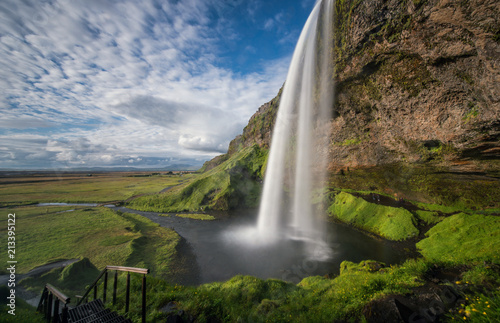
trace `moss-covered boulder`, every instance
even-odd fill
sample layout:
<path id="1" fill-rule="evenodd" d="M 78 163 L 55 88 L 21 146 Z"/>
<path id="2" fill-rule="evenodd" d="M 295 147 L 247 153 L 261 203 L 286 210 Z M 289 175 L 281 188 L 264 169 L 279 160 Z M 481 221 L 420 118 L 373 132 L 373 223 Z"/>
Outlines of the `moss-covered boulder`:
<path id="1" fill-rule="evenodd" d="M 387 266 L 383 263 L 372 260 L 364 260 L 359 263 L 355 263 L 348 261 L 343 261 L 340 266 L 340 274 L 342 275 L 347 273 L 359 271 L 370 272 L 377 272 Z"/>
<path id="2" fill-rule="evenodd" d="M 341 192 L 334 197 L 334 201 L 330 206 L 328 210 L 330 215 L 343 222 L 351 224 L 356 227 L 376 234 L 390 240 L 404 240 L 418 235 L 419 231 L 415 225 L 416 221 L 412 213 L 403 208 L 396 208 L 368 202 L 362 198 L 353 195 L 346 192 Z"/>
<path id="3" fill-rule="evenodd" d="M 473 261 L 490 261 L 496 263 L 500 263 L 500 256 L 498 252 L 500 249 L 500 217 L 496 216 L 477 214 L 458 213 L 441 221 L 429 230 L 426 234 L 427 238 L 417 243 L 417 247 L 425 258 L 436 262 L 467 263 Z"/>

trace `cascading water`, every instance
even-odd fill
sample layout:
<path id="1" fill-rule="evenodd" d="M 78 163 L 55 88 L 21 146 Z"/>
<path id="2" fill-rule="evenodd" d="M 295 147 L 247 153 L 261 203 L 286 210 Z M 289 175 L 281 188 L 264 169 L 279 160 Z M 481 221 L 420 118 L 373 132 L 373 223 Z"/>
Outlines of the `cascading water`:
<path id="1" fill-rule="evenodd" d="M 324 231 L 312 202 L 313 190 L 321 188 L 326 172 L 329 130 L 333 100 L 333 14 L 334 0 L 323 0 L 317 2 L 304 27 L 295 49 L 282 95 L 273 132 L 257 226 L 259 238 L 262 242 L 268 242 L 285 237 L 306 240 L 320 240 Z"/>
<path id="2" fill-rule="evenodd" d="M 320 261 L 328 259 L 331 255 L 331 250 L 325 240 L 325 226 L 319 220 L 319 215 L 324 213 L 313 204 L 312 195 L 323 187 L 326 173 L 331 114 L 333 103 L 333 20 L 334 0 L 318 0 L 303 29 L 294 52 L 286 81 L 284 86 L 272 136 L 271 148 L 268 159 L 257 225 L 253 227 L 245 226 L 225 232 L 223 237 L 227 243 L 234 243 L 269 251 L 275 247 L 289 249 L 291 245 L 286 241 L 295 239 L 294 248 L 304 245 L 306 258 Z"/>

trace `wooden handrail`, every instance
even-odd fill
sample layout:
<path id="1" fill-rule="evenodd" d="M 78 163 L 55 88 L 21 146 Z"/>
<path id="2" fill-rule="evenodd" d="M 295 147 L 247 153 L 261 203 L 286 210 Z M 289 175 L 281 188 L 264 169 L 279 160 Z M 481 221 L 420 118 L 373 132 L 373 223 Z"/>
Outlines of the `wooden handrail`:
<path id="1" fill-rule="evenodd" d="M 104 275 L 103 304 L 106 300 L 106 296 L 108 271 L 113 270 L 115 271 L 113 287 L 113 304 L 115 304 L 116 299 L 118 271 L 127 272 L 126 291 L 125 312 L 128 312 L 129 308 L 130 296 L 130 273 L 137 273 L 143 275 L 142 282 L 142 322 L 146 322 L 146 275 L 150 272 L 149 269 L 131 267 L 117 266 L 106 266 L 104 270 L 100 273 L 97 279 L 92 283 L 84 294 L 80 299 L 76 305 L 79 305 L 86 300 L 92 290 L 94 290 L 94 298 L 97 298 L 97 288 L 100 280 Z"/>
<path id="2" fill-rule="evenodd" d="M 37 309 L 37 311 L 42 312 L 47 320 L 50 321 L 66 323 L 68 322 L 68 308 L 67 306 L 70 302 L 70 298 L 65 295 L 50 284 L 46 284 L 39 302 Z M 61 301 L 64 305 L 61 315 L 59 313 L 60 305 Z"/>
<path id="3" fill-rule="evenodd" d="M 64 304 L 66 304 L 70 303 L 70 297 L 68 297 L 58 290 L 53 286 L 50 284 L 46 284 L 45 288 L 48 290 Z"/>
<path id="4" fill-rule="evenodd" d="M 117 266 L 106 266 L 106 269 L 111 270 L 121 271 L 126 272 L 130 272 L 142 274 L 146 274 L 150 273 L 150 270 L 148 269 L 131 267 Z"/>
<path id="5" fill-rule="evenodd" d="M 97 278 L 90 286 L 84 294 L 80 299 L 77 304 L 77 306 L 81 304 L 87 297 L 88 295 L 95 286 L 97 286 L 97 284 L 103 275 L 106 273 L 107 269 L 105 268 L 99 275 Z"/>

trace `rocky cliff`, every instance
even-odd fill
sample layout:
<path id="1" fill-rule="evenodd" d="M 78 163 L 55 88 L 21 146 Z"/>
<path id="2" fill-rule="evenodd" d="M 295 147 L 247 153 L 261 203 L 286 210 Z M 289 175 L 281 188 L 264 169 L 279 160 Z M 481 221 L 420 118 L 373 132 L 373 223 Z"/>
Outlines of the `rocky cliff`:
<path id="1" fill-rule="evenodd" d="M 437 0 L 388 0 L 343 0 L 336 2 L 335 39 L 335 89 L 336 99 L 333 107 L 332 132 L 330 144 L 330 169 L 333 187 L 375 191 L 424 202 L 451 204 L 456 203 L 470 207 L 498 206 L 500 195 L 498 191 L 500 162 L 500 2 L 492 0 L 459 1 Z M 206 166 L 211 168 L 239 150 L 256 144 L 265 149 L 269 148 L 272 129 L 279 104 L 280 92 L 276 98 L 260 107 L 243 131 L 231 144 L 227 155 L 208 162 Z"/>
<path id="2" fill-rule="evenodd" d="M 499 141 L 500 127 L 500 2 L 492 0 L 460 1 L 409 1 L 394 0 L 390 1 L 337 1 L 337 47 L 336 65 L 337 93 L 336 116 L 332 123 L 332 167 L 378 165 L 401 161 L 410 162 L 423 162 L 435 159 L 469 165 L 474 160 L 498 160 L 500 153 Z"/>
<path id="3" fill-rule="evenodd" d="M 445 164 L 478 166 L 476 161 L 497 161 L 500 156 L 500 2 L 492 0 L 460 1 L 428 1 L 376 0 L 372 1 L 346 0 L 336 2 L 335 42 L 336 46 L 336 101 L 333 110 L 330 169 L 350 167 L 382 165 L 397 162 L 416 162 L 439 161 Z M 255 143 L 262 147 L 268 148 L 280 94 L 276 98 L 260 107 L 244 130 L 230 145 L 228 154 Z"/>

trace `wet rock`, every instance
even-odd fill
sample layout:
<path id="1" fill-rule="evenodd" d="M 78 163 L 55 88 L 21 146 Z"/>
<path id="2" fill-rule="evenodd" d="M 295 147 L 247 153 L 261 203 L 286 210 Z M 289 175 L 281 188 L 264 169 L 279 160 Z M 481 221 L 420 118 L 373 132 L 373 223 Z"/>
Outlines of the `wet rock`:
<path id="1" fill-rule="evenodd" d="M 411 293 L 404 295 L 391 295 L 371 302 L 366 305 L 363 310 L 363 314 L 368 322 L 378 323 L 379 322 L 417 322 L 421 323 L 434 322 L 439 322 L 443 315 L 456 305 L 461 299 L 457 291 L 451 287 L 443 285 L 427 284 L 427 285 L 413 289 Z"/>

